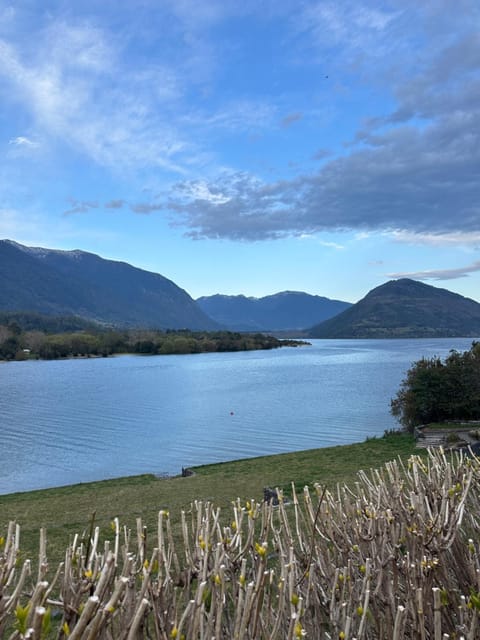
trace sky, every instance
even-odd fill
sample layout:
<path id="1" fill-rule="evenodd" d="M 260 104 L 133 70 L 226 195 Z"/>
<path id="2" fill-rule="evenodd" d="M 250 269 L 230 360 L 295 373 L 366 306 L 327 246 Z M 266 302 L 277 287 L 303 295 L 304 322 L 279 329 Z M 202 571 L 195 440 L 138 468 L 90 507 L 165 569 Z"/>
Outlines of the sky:
<path id="1" fill-rule="evenodd" d="M 480 301 L 480 3 L 476 0 L 241 0 L 23 0 L 0 2 L 0 236 L 31 246 L 88 251 L 162 274 L 196 297 L 218 293 L 263 296 L 290 289 L 355 302 L 386 280 L 409 276 Z"/>

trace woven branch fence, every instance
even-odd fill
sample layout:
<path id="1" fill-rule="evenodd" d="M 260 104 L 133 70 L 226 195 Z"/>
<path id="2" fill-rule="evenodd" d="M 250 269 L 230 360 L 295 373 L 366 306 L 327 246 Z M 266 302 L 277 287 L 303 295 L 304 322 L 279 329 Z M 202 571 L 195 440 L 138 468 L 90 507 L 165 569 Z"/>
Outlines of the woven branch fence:
<path id="1" fill-rule="evenodd" d="M 89 532 L 86 543 L 77 535 L 66 550 L 65 559 L 54 573 L 48 568 L 45 530 L 40 531 L 38 569 L 34 574 L 30 560 L 18 565 L 20 526 L 11 522 L 0 552 L 0 637 L 9 639 L 136 640 L 140 638 L 190 640 L 291 640 L 295 639 L 328 640 L 479 639 L 480 602 L 480 460 L 431 450 L 427 458 L 413 457 L 406 465 L 397 460 L 369 473 L 360 472 L 357 484 L 330 492 L 319 486 L 296 493 L 288 501 L 279 493 L 279 504 L 236 501 L 227 515 L 210 503 L 196 502 L 178 518 L 179 536 L 173 534 L 172 518 L 166 510 L 159 511 L 157 532 L 147 531 L 139 518 L 135 531 L 122 527 L 117 519 L 112 523 L 112 540 L 101 542 L 98 528 Z"/>

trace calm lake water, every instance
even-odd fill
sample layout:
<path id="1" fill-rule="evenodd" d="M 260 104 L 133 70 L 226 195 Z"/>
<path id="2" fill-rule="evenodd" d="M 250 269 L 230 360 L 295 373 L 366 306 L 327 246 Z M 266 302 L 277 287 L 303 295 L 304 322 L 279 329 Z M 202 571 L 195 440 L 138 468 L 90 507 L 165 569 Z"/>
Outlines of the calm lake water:
<path id="1" fill-rule="evenodd" d="M 105 359 L 5 363 L 0 366 L 0 416 L 2 428 L 0 454 L 0 494 L 142 473 L 179 474 L 182 467 L 246 457 L 363 441 L 366 436 L 382 435 L 385 429 L 398 426 L 389 413 L 389 404 L 411 363 L 423 356 L 446 356 L 450 349 L 465 350 L 471 347 L 472 339 L 415 340 L 316 340 L 308 347 L 279 349 L 270 351 L 172 356 L 122 356 Z"/>

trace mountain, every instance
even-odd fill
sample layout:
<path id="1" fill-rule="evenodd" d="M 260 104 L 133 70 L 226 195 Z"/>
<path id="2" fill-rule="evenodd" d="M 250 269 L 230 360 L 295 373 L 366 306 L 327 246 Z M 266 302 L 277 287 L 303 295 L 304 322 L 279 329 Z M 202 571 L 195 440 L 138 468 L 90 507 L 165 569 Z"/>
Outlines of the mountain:
<path id="1" fill-rule="evenodd" d="M 286 291 L 260 298 L 248 297 L 242 295 L 230 296 L 217 294 L 198 298 L 197 302 L 206 314 L 229 329 L 237 331 L 266 331 L 299 330 L 332 317 L 349 307 L 350 303 L 307 294 L 302 292 Z"/>
<path id="2" fill-rule="evenodd" d="M 87 320 L 118 326 L 166 329 L 217 329 L 218 325 L 206 315 L 188 294 L 171 281 L 160 275 L 136 268 L 126 263 L 103 259 L 97 255 L 77 250 L 63 251 L 24 246 L 9 240 L 2 240 L 0 244 L 0 311 L 31 311 L 49 315 L 78 316 Z"/>
<path id="3" fill-rule="evenodd" d="M 399 279 L 390 281 L 372 290 L 360 301 L 334 318 L 315 326 L 309 330 L 308 335 L 313 338 L 392 338 L 441 337 L 480 337 L 480 304 L 472 300 L 444 289 L 438 288 L 410 279 Z"/>

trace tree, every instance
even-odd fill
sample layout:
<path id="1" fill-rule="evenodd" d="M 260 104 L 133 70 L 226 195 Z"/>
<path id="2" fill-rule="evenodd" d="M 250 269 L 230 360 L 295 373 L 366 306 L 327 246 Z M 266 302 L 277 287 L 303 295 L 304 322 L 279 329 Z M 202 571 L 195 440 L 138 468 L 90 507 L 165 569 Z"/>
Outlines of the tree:
<path id="1" fill-rule="evenodd" d="M 3 341 L 3 342 L 0 346 L 0 359 L 11 360 L 15 359 L 16 355 L 20 348 L 19 340 L 16 336 L 12 336 Z"/>
<path id="2" fill-rule="evenodd" d="M 462 353 L 452 350 L 444 362 L 438 357 L 421 359 L 413 364 L 401 384 L 396 396 L 391 402 L 391 412 L 405 428 L 412 432 L 417 425 L 452 420 L 467 420 L 480 419 L 480 343 L 474 342 L 470 350 Z"/>
<path id="3" fill-rule="evenodd" d="M 45 343 L 46 335 L 42 331 L 36 330 L 31 330 L 24 333 L 24 344 L 26 348 L 30 349 L 33 353 L 38 353 L 41 347 Z"/>

